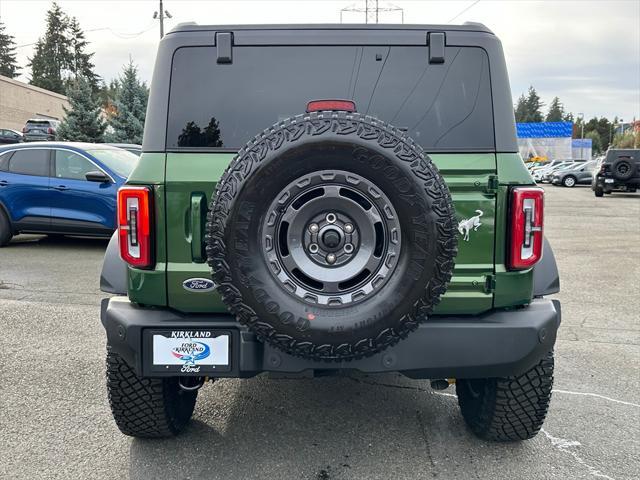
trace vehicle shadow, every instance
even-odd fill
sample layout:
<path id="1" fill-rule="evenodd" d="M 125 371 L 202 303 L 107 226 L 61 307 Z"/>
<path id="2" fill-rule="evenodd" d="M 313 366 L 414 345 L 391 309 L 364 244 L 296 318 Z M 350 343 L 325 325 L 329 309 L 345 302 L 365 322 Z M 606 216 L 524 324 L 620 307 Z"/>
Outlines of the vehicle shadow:
<path id="1" fill-rule="evenodd" d="M 99 237 L 85 237 L 73 236 L 22 234 L 13 237 L 10 244 L 3 248 L 23 248 L 32 247 L 35 245 L 46 247 L 54 247 L 64 249 L 73 249 L 79 247 L 86 249 L 105 249 L 110 239 Z"/>
<path id="2" fill-rule="evenodd" d="M 413 381 L 396 374 L 283 380 L 261 377 L 248 380 L 224 380 L 201 391 L 193 424 L 180 436 L 174 439 L 153 441 L 134 439 L 130 447 L 130 479 L 168 478 L 291 478 L 328 479 L 353 478 L 427 478 L 446 473 L 438 470 L 458 468 L 457 478 L 474 477 L 476 468 L 465 456 L 484 444 L 466 430 L 450 388 L 445 395 L 436 394 L 422 381 Z M 501 455 L 530 455 L 530 448 L 525 444 L 501 445 Z"/>

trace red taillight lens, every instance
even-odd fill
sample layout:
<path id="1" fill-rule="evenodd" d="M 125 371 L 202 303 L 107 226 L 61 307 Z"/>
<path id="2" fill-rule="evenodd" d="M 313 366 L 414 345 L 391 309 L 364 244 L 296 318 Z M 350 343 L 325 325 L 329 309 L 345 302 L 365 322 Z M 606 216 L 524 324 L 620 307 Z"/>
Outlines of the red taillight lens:
<path id="1" fill-rule="evenodd" d="M 23 126 L 22 133 L 27 133 L 27 127 L 25 126 L 24 128 Z"/>
<path id="2" fill-rule="evenodd" d="M 50 134 L 54 134 L 54 129 L 50 127 L 47 129 L 47 133 Z"/>
<path id="3" fill-rule="evenodd" d="M 510 237 L 508 268 L 512 270 L 518 270 L 530 268 L 541 259 L 543 243 L 543 224 L 544 192 L 541 188 L 533 187 L 519 187 L 511 189 Z"/>
<path id="4" fill-rule="evenodd" d="M 124 186 L 118 192 L 117 208 L 119 245 L 121 258 L 130 265 L 139 268 L 148 268 L 152 266 L 152 247 L 151 240 L 152 220 L 151 189 L 148 187 Z"/>
<path id="5" fill-rule="evenodd" d="M 306 110 L 307 112 L 322 111 L 326 111 L 326 110 L 354 112 L 356 111 L 356 106 L 354 102 L 349 100 L 315 100 L 308 102 Z"/>

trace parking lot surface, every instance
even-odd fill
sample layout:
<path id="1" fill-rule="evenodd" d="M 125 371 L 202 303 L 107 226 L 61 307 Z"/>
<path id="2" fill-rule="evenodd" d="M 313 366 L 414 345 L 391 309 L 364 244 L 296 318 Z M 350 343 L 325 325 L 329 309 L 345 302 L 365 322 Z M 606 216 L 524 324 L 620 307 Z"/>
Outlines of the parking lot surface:
<path id="1" fill-rule="evenodd" d="M 104 381 L 105 336 L 99 321 L 99 273 L 106 241 L 28 236 L 17 237 L 0 255 L 0 478 L 156 478 L 411 479 L 415 478 L 568 479 L 633 479 L 640 470 L 640 194 L 617 194 L 596 200 L 590 188 L 547 188 L 545 233 L 553 245 L 561 275 L 563 320 L 556 348 L 555 386 L 550 412 L 542 432 L 533 440 L 515 444 L 488 443 L 475 438 L 464 426 L 452 388 L 438 393 L 431 390 L 427 381 L 414 381 L 396 375 L 337 377 L 296 380 L 262 377 L 246 380 L 222 380 L 201 389 L 192 425 L 179 438 L 153 441 L 134 439 L 121 435 L 111 418 Z"/>

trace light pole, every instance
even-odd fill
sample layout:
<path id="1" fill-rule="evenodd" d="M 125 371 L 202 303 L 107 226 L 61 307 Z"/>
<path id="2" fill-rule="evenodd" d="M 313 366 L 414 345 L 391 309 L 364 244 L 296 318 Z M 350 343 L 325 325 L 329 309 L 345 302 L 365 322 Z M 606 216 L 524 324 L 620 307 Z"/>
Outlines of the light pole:
<path id="1" fill-rule="evenodd" d="M 578 113 L 576 118 L 580 119 L 581 127 L 581 132 L 580 153 L 580 159 L 583 160 L 584 155 L 583 151 L 584 145 L 584 114 L 582 113 Z"/>

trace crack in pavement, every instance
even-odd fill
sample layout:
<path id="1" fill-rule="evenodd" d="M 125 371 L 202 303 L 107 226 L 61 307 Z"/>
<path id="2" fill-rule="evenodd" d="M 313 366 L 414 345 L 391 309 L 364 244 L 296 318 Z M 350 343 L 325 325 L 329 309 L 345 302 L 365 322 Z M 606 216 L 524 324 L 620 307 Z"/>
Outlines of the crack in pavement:
<path id="1" fill-rule="evenodd" d="M 425 444 L 426 449 L 428 458 L 431 466 L 431 475 L 434 479 L 437 477 L 436 464 L 434 459 L 432 453 L 429 441 L 425 422 L 420 411 L 416 411 L 417 420 L 422 438 Z"/>

